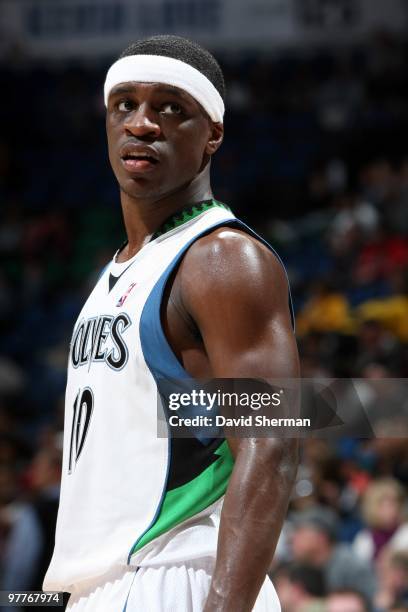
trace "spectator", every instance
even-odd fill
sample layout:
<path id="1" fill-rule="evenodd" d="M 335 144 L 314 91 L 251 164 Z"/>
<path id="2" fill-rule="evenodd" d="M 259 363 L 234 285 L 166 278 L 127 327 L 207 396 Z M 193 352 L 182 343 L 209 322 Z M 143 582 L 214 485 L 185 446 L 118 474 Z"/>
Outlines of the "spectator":
<path id="1" fill-rule="evenodd" d="M 371 363 L 378 363 L 398 369 L 400 357 L 400 349 L 399 344 L 394 336 L 384 328 L 384 327 L 379 321 L 370 319 L 363 322 L 358 331 L 357 341 L 358 340 L 357 354 L 354 365 L 355 371 L 360 373 L 365 366 Z"/>
<path id="2" fill-rule="evenodd" d="M 278 567 L 274 574 L 273 581 L 278 594 L 281 605 L 285 612 L 324 612 L 324 603 L 325 589 L 324 576 L 321 569 L 305 564 L 288 564 Z"/>
<path id="3" fill-rule="evenodd" d="M 369 604 L 364 596 L 359 591 L 349 590 L 337 590 L 330 593 L 327 599 L 327 603 L 326 612 L 369 612 L 370 608 Z"/>
<path id="4" fill-rule="evenodd" d="M 379 610 L 386 611 L 396 602 L 408 604 L 408 548 L 403 552 L 395 552 L 388 547 L 382 552 L 378 567 L 379 583 L 379 587 L 375 602 Z"/>
<path id="5" fill-rule="evenodd" d="M 338 196 L 335 201 L 337 212 L 328 229 L 330 243 L 333 250 L 340 253 L 352 248 L 364 238 L 374 235 L 379 223 L 379 216 L 377 211 L 373 205 L 366 201 L 359 200 L 357 194 L 350 193 Z"/>
<path id="6" fill-rule="evenodd" d="M 33 494 L 33 498 L 31 502 L 21 504 L 13 522 L 11 526 L 4 556 L 4 570 L 2 584 L 3 590 L 42 590 L 42 581 L 53 552 L 55 527 L 58 507 L 60 477 L 61 473 L 61 451 L 54 449 L 42 449 L 37 453 L 32 462 L 29 472 L 29 480 Z"/>
<path id="7" fill-rule="evenodd" d="M 404 503 L 405 497 L 404 490 L 397 480 L 390 478 L 381 478 L 373 481 L 364 493 L 362 500 L 362 514 L 367 528 L 358 533 L 353 543 L 353 549 L 359 558 L 365 561 L 371 561 L 377 558 L 382 549 L 391 539 L 398 541 L 398 529 L 402 527 L 404 516 Z"/>
<path id="8" fill-rule="evenodd" d="M 392 279 L 395 291 L 392 296 L 386 297 L 380 299 L 370 300 L 361 304 L 357 310 L 357 315 L 361 321 L 374 320 L 381 323 L 387 329 L 403 342 L 408 342 L 408 275 L 406 271 L 404 274 L 400 273 L 395 273 Z"/>
<path id="9" fill-rule="evenodd" d="M 309 332 L 329 332 L 335 331 L 347 333 L 351 326 L 351 322 L 348 302 L 344 295 L 332 289 L 329 283 L 323 281 L 319 281 L 312 286 L 310 296 L 304 307 L 297 317 L 297 330 L 299 335 L 303 335 Z"/>
<path id="10" fill-rule="evenodd" d="M 291 539 L 291 548 L 294 561 L 302 563 L 308 563 L 323 570 L 328 590 L 349 589 L 358 591 L 371 602 L 376 589 L 376 581 L 370 564 L 357 558 L 349 545 L 337 543 L 337 516 L 331 509 L 320 506 L 316 506 L 298 513 L 294 518 L 294 528 Z"/>

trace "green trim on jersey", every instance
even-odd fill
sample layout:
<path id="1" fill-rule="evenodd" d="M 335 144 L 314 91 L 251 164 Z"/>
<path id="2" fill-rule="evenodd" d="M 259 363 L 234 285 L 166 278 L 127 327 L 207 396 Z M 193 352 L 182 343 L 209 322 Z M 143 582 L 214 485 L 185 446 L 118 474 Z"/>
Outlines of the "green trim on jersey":
<path id="1" fill-rule="evenodd" d="M 234 461 L 227 442 L 225 440 L 214 453 L 220 457 L 198 476 L 191 481 L 166 493 L 157 520 L 147 532 L 136 542 L 131 551 L 130 556 L 156 538 L 172 528 L 202 511 L 224 495 L 234 465 Z"/>
<path id="2" fill-rule="evenodd" d="M 231 209 L 225 204 L 214 199 L 211 199 L 191 205 L 173 215 L 165 221 L 152 237 L 151 240 L 155 239 L 191 220 L 206 211 L 216 207 L 225 209 L 226 211 Z"/>

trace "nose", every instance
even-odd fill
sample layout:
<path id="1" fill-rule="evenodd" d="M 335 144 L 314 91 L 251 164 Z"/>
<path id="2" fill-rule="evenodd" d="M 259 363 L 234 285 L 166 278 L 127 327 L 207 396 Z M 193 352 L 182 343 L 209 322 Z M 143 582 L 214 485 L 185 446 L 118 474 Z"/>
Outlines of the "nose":
<path id="1" fill-rule="evenodd" d="M 132 135 L 141 139 L 157 139 L 161 132 L 161 129 L 155 114 L 151 109 L 149 110 L 145 104 L 141 104 L 139 107 L 129 114 L 124 125 L 125 131 L 130 135 Z"/>

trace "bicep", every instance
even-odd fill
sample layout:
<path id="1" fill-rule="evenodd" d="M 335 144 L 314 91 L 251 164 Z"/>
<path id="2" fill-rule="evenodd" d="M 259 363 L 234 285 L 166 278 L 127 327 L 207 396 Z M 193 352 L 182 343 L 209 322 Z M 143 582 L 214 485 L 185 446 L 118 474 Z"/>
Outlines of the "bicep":
<path id="1" fill-rule="evenodd" d="M 215 377 L 252 378 L 274 379 L 281 378 L 293 378 L 298 376 L 298 362 L 296 342 L 287 317 L 282 313 L 270 314 L 268 318 L 262 317 L 258 320 L 247 320 L 242 324 L 237 316 L 229 322 L 228 329 L 223 331 L 223 323 L 220 319 L 219 332 L 210 326 L 202 332 L 209 360 Z"/>
<path id="2" fill-rule="evenodd" d="M 226 240 L 217 240 L 222 244 L 209 245 L 207 256 L 207 269 L 200 274 L 197 268 L 198 262 L 192 258 L 183 283 L 184 302 L 201 333 L 214 377 L 294 378 L 298 376 L 299 370 L 297 350 L 290 314 L 287 278 L 282 266 L 273 253 L 248 238 L 229 233 Z"/>

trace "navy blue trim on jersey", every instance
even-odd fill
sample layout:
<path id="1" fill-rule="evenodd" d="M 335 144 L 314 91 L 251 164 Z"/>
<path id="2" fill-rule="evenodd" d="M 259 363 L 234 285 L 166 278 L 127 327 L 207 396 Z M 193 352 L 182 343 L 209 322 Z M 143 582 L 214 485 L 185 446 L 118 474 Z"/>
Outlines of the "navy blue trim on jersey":
<path id="1" fill-rule="evenodd" d="M 110 265 L 112 263 L 109 261 L 102 269 L 97 279 L 96 284 L 101 279 L 104 273 Z"/>
<path id="2" fill-rule="evenodd" d="M 136 575 L 140 568 L 138 567 L 137 567 L 134 573 L 131 583 L 126 599 L 122 612 L 126 612 L 127 610 L 127 606 L 130 593 L 135 579 Z"/>

